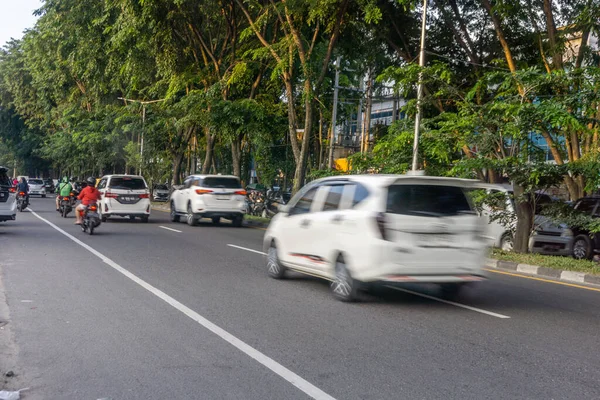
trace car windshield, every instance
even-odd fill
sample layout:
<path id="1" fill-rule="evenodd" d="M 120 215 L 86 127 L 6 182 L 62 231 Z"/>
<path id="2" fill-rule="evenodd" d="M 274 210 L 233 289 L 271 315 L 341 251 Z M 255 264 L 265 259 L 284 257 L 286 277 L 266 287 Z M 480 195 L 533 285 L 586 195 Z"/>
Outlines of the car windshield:
<path id="1" fill-rule="evenodd" d="M 32 179 L 27 183 L 35 185 L 42 185 L 43 183 L 43 181 L 38 179 Z"/>
<path id="2" fill-rule="evenodd" d="M 141 190 L 146 188 L 146 185 L 143 179 L 139 178 L 127 177 L 113 177 L 110 182 L 109 187 L 114 189 L 137 190 Z"/>
<path id="3" fill-rule="evenodd" d="M 593 212 L 596 205 L 597 201 L 596 199 L 582 199 L 576 204 L 575 209 L 580 212 L 587 214 L 591 214 Z"/>
<path id="4" fill-rule="evenodd" d="M 240 182 L 237 178 L 219 177 L 208 177 L 203 179 L 202 187 L 211 188 L 216 188 L 237 189 L 241 189 L 242 187 Z"/>
<path id="5" fill-rule="evenodd" d="M 462 188 L 453 186 L 431 185 L 407 185 L 401 184 L 390 186 L 388 190 L 387 205 L 387 212 L 394 214 L 417 215 L 437 217 L 472 213 L 472 208 Z"/>
<path id="6" fill-rule="evenodd" d="M 158 185 L 154 188 L 157 190 L 168 190 L 167 186 L 165 185 Z"/>

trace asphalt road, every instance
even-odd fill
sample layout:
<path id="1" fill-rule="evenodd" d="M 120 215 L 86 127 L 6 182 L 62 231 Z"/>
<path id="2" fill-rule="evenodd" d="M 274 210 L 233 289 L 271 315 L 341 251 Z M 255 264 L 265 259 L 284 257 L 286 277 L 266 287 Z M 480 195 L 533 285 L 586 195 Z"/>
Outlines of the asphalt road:
<path id="1" fill-rule="evenodd" d="M 17 221 L 0 225 L 0 271 L 9 311 L 0 297 L 0 319 L 8 322 L 0 332 L 0 365 L 18 373 L 5 384 L 11 388 L 30 387 L 23 399 L 309 399 L 600 399 L 600 360 L 597 352 L 600 334 L 600 292 L 493 273 L 490 280 L 468 290 L 454 305 L 418 295 L 438 296 L 434 288 L 405 286 L 399 291 L 380 287 L 358 304 L 343 304 L 333 299 L 325 282 L 300 275 L 279 282 L 268 278 L 261 254 L 262 230 L 203 224 L 197 227 L 170 223 L 167 214 L 155 211 L 149 224 L 118 219 L 102 225 L 91 238 L 74 225 L 74 216 L 63 220 L 53 209 L 53 199 L 32 199 L 31 212 L 19 213 Z"/>

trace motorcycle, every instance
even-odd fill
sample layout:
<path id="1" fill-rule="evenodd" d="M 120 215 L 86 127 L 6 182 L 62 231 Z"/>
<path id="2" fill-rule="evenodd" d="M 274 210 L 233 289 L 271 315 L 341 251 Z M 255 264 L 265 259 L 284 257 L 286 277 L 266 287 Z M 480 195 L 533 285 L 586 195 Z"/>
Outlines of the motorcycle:
<path id="1" fill-rule="evenodd" d="M 59 207 L 59 211 L 61 215 L 63 218 L 67 218 L 67 216 L 73 209 L 73 207 L 75 203 L 75 193 L 71 192 L 69 196 L 65 196 L 60 199 Z"/>
<path id="2" fill-rule="evenodd" d="M 83 217 L 81 226 L 83 233 L 89 233 L 89 235 L 93 235 L 95 229 L 101 224 L 101 220 L 98 211 L 98 207 L 95 203 L 87 207 L 83 213 Z"/>
<path id="3" fill-rule="evenodd" d="M 28 206 L 29 204 L 27 198 L 27 196 L 25 192 L 22 191 L 17 194 L 17 207 L 20 212 L 24 211 Z"/>

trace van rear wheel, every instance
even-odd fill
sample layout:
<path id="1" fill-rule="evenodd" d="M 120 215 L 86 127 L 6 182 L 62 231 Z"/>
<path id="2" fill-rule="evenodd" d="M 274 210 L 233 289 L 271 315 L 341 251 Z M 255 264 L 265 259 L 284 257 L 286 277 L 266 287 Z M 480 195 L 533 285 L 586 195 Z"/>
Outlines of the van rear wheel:
<path id="1" fill-rule="evenodd" d="M 171 222 L 179 222 L 180 220 L 180 216 L 178 215 L 173 202 L 171 202 L 170 211 L 170 216 Z"/>
<path id="2" fill-rule="evenodd" d="M 452 300 L 458 298 L 465 284 L 463 283 L 445 283 L 440 285 L 441 297 L 448 300 Z"/>

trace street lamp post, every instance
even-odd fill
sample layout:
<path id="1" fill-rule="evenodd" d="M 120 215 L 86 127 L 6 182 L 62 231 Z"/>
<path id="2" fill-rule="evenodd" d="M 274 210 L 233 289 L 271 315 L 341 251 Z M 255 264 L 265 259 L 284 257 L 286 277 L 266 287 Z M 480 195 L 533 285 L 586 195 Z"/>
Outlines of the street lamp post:
<path id="1" fill-rule="evenodd" d="M 130 99 L 119 97 L 118 99 L 126 102 L 131 102 L 138 103 L 142 105 L 142 126 L 140 142 L 140 164 L 138 170 L 138 175 L 142 174 L 143 153 L 144 147 L 144 137 L 146 110 L 146 105 L 149 104 L 161 102 L 167 100 L 165 99 L 153 100 L 149 101 Z"/>
<path id="2" fill-rule="evenodd" d="M 423 75 L 422 70 L 425 65 L 425 40 L 426 32 L 427 10 L 427 6 L 428 0 L 423 0 L 423 6 L 421 34 L 420 48 L 419 65 L 421 69 L 419 76 L 417 95 L 417 110 L 415 118 L 413 154 L 412 167 L 412 171 L 417 171 L 418 165 L 418 151 L 420 127 L 423 90 Z"/>

